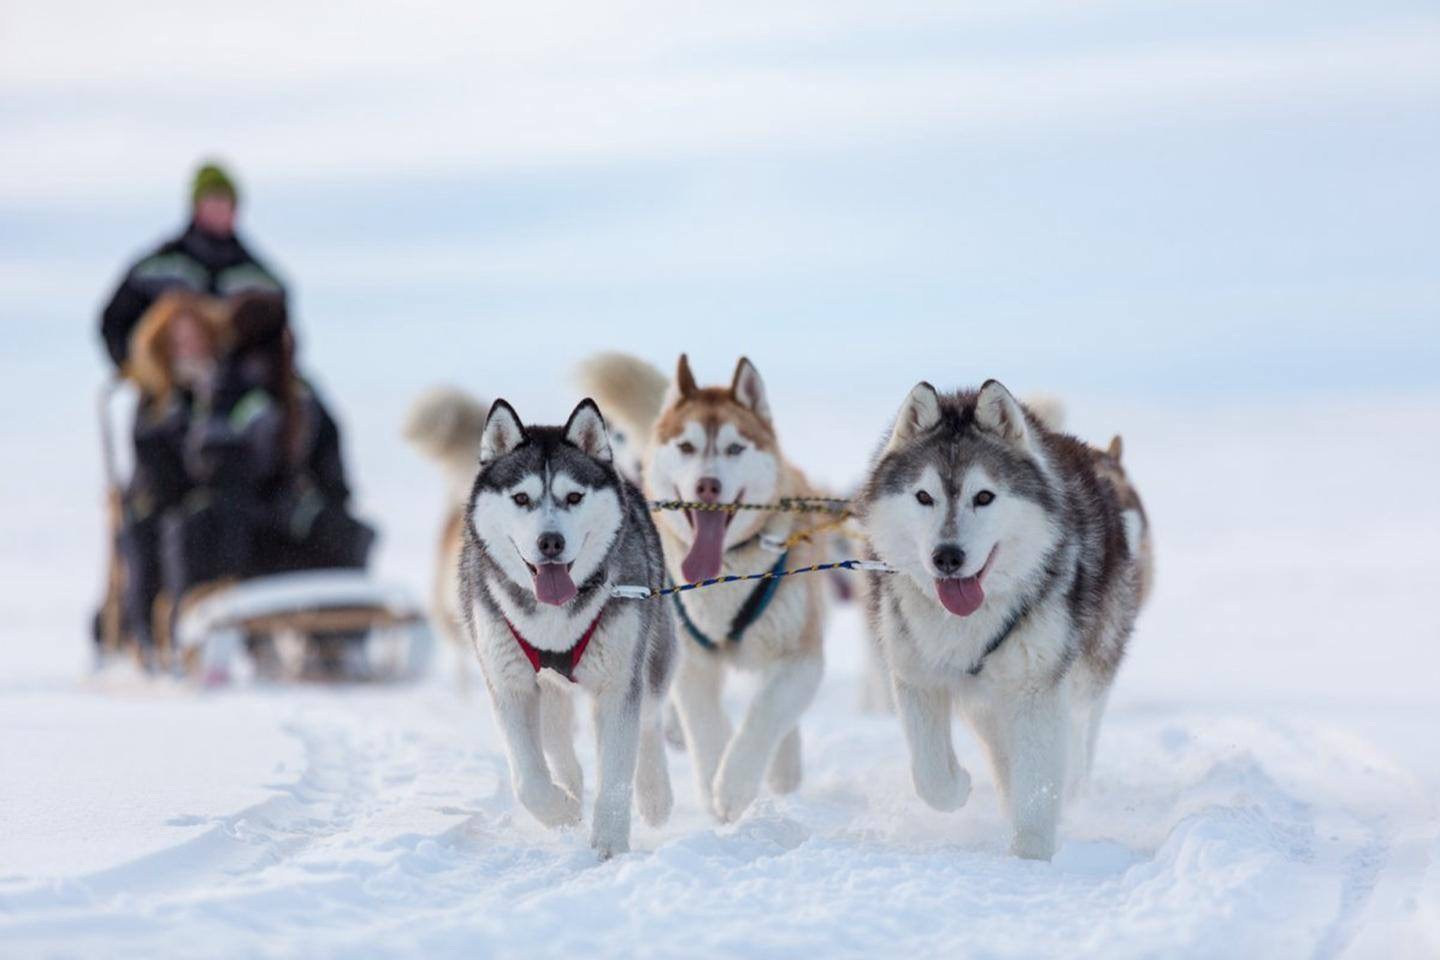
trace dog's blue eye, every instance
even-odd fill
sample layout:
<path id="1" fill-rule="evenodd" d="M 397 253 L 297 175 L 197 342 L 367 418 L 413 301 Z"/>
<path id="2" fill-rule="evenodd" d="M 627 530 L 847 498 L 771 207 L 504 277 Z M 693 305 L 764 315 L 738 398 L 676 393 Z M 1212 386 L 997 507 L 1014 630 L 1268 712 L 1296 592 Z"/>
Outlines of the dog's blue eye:
<path id="1" fill-rule="evenodd" d="M 744 445 L 737 443 L 731 443 L 726 449 L 726 454 L 729 456 L 737 456 L 742 453 L 746 449 Z"/>
<path id="2" fill-rule="evenodd" d="M 995 496 L 992 491 L 983 490 L 975 495 L 973 502 L 978 507 L 987 506 L 995 500 Z"/>
<path id="3" fill-rule="evenodd" d="M 695 446 L 687 441 L 685 442 L 680 442 L 677 446 L 680 453 L 687 456 L 695 453 Z"/>
<path id="4" fill-rule="evenodd" d="M 580 492 L 577 491 L 569 493 L 566 497 L 566 503 L 572 506 L 578 504 L 584 499 L 584 494 Z"/>
<path id="5" fill-rule="evenodd" d="M 513 495 L 512 499 L 515 504 L 522 507 L 528 506 L 530 502 L 530 498 L 528 494 L 522 492 Z"/>
<path id="6" fill-rule="evenodd" d="M 934 505 L 934 501 L 930 494 L 925 490 L 921 490 L 916 493 L 916 498 L 919 503 L 927 507 Z"/>

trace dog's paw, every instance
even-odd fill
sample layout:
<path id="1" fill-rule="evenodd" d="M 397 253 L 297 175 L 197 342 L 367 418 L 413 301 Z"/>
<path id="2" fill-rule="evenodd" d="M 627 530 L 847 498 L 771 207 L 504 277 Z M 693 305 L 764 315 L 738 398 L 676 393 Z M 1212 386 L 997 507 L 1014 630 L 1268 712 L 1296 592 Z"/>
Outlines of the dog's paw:
<path id="1" fill-rule="evenodd" d="M 778 795 L 783 795 L 792 793 L 798 789 L 802 782 L 802 770 L 798 763 L 783 764 L 773 764 L 768 772 L 766 780 L 771 791 Z"/>
<path id="2" fill-rule="evenodd" d="M 562 791 L 577 799 L 583 797 L 583 772 L 578 762 L 572 757 L 568 761 L 552 762 L 552 773 Z"/>
<path id="3" fill-rule="evenodd" d="M 1048 861 L 1053 857 L 1056 847 L 1054 832 L 1046 831 L 1024 831 L 1015 833 L 1010 846 L 1010 852 L 1012 856 L 1025 859 Z"/>
<path id="4" fill-rule="evenodd" d="M 641 770 L 636 786 L 637 803 L 641 817 L 646 824 L 652 827 L 658 827 L 667 822 L 673 809 L 674 797 L 668 774 L 664 768 L 653 771 Z"/>
<path id="5" fill-rule="evenodd" d="M 611 830 L 603 830 L 598 826 L 592 831 L 591 846 L 600 860 L 605 861 L 617 856 L 629 852 L 628 836 L 627 832 L 618 832 Z"/>
<path id="6" fill-rule="evenodd" d="M 801 785 L 803 769 L 800 750 L 786 741 L 783 741 L 772 758 L 766 776 L 767 785 L 775 794 L 782 795 L 794 792 Z"/>
<path id="7" fill-rule="evenodd" d="M 958 810 L 967 802 L 971 789 L 971 780 L 967 771 L 951 756 L 946 756 L 943 763 L 915 764 L 912 769 L 912 777 L 917 794 L 930 807 L 943 812 Z"/>
<path id="8" fill-rule="evenodd" d="M 602 861 L 617 855 L 628 852 L 631 821 L 630 812 L 631 794 L 627 791 L 597 798 L 593 814 L 590 844 Z"/>
<path id="9" fill-rule="evenodd" d="M 545 826 L 552 828 L 575 825 L 581 819 L 581 808 L 579 798 L 552 782 L 544 781 L 522 786 L 519 792 L 519 798 L 523 806 Z"/>
<path id="10" fill-rule="evenodd" d="M 721 822 L 730 823 L 739 819 L 758 795 L 758 776 L 733 763 L 722 763 L 712 788 L 712 808 L 715 815 Z"/>

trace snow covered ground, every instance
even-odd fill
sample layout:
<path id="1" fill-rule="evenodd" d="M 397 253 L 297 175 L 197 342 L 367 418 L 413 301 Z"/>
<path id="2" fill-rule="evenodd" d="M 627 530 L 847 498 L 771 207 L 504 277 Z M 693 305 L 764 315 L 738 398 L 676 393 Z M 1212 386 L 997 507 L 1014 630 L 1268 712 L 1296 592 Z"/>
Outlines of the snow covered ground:
<path id="1" fill-rule="evenodd" d="M 718 827 L 695 806 L 685 754 L 672 754 L 678 811 L 663 830 L 637 824 L 633 854 L 599 865 L 582 831 L 547 833 L 515 804 L 486 702 L 457 696 L 447 674 L 395 689 L 249 688 L 207 693 L 125 677 L 84 678 L 81 622 L 93 591 L 89 577 L 94 495 L 62 488 L 4 513 L 0 564 L 24 590 L 4 593 L 6 674 L 0 694 L 0 954 L 26 956 L 786 956 L 1425 957 L 1440 951 L 1440 841 L 1436 619 L 1428 606 L 1438 582 L 1426 556 L 1440 519 L 1433 497 L 1440 401 L 1424 396 L 1338 403 L 1118 407 L 1071 399 L 1075 428 L 1099 439 L 1118 424 L 1158 528 L 1159 585 L 1121 677 L 1091 792 L 1067 814 L 1063 847 L 1050 865 L 1007 858 L 1002 817 L 982 759 L 967 733 L 957 739 L 978 786 L 964 811 L 941 816 L 914 797 L 895 720 L 858 712 L 860 625 L 854 610 L 838 610 L 829 629 L 829 675 L 805 723 L 807 782 L 789 799 L 764 798 L 738 825 Z M 440 482 L 369 426 L 359 429 L 368 503 L 394 535 L 384 567 L 423 587 Z M 789 430 L 819 472 L 842 482 L 859 468 L 870 434 L 837 446 L 835 425 L 814 418 L 812 430 Z M 351 419 L 369 425 L 386 420 L 362 405 Z"/>

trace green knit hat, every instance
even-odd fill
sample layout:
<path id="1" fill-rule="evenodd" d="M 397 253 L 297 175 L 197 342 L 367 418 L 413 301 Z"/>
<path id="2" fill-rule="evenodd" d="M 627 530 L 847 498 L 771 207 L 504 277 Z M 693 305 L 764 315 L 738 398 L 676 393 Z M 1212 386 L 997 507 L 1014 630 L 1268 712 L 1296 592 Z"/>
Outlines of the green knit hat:
<path id="1" fill-rule="evenodd" d="M 192 189 L 192 204 L 197 203 L 204 196 L 212 194 L 227 194 L 233 203 L 238 202 L 238 192 L 234 182 L 227 172 L 218 163 L 210 162 L 199 167 L 194 177 Z"/>

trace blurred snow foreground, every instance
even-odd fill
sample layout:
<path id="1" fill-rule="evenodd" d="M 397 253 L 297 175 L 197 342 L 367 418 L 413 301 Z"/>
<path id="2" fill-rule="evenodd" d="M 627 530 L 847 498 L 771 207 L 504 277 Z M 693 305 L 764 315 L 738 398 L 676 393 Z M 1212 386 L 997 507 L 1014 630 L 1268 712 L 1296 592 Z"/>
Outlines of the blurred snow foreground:
<path id="1" fill-rule="evenodd" d="M 1440 461 L 1433 402 L 1326 413 L 1251 409 L 1186 418 L 1165 410 L 1125 414 L 1132 469 L 1154 514 L 1161 560 L 1157 591 L 1120 678 L 1090 791 L 1068 811 L 1052 864 L 1008 858 L 1004 820 L 980 752 L 962 728 L 956 740 L 977 788 L 962 812 L 939 815 L 914 797 L 896 720 L 857 712 L 863 656 L 859 612 L 838 609 L 827 633 L 828 673 L 815 707 L 803 720 L 808 779 L 794 796 L 762 799 L 738 824 L 720 828 L 696 807 L 684 754 L 671 754 L 677 815 L 658 831 L 636 824 L 633 853 L 597 864 L 584 831 L 546 832 L 515 803 L 484 693 L 465 701 L 445 675 L 396 688 L 240 687 L 212 693 L 131 676 L 67 681 L 36 665 L 35 644 L 78 651 L 82 591 L 57 585 L 42 608 L 6 598 L 20 631 L 4 642 L 12 668 L 0 687 L 0 956 L 789 956 L 1420 957 L 1440 955 L 1440 826 L 1436 813 L 1436 620 L 1424 611 L 1435 581 L 1416 530 L 1438 528 L 1425 488 Z M 439 493 L 394 506 L 386 522 L 428 526 L 440 509 Z M 0 562 L 16 570 L 24 537 L 0 537 Z M 0 526 L 24 532 L 36 518 L 9 504 Z M 428 550 L 404 559 L 423 583 Z"/>

